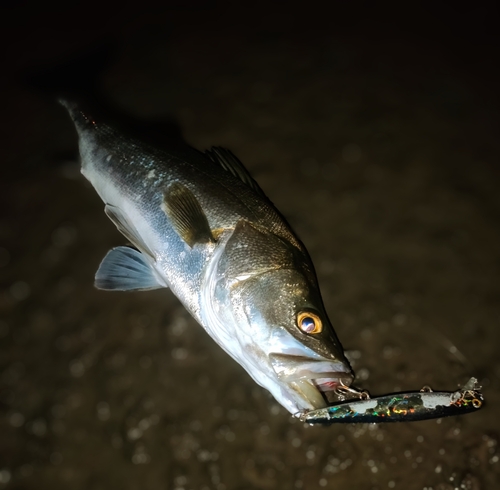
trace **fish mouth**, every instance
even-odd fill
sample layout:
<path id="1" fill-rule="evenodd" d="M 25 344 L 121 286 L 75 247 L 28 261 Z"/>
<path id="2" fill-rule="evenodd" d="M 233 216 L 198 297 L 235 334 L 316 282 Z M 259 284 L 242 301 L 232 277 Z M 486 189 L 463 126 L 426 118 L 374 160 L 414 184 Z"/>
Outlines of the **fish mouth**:
<path id="1" fill-rule="evenodd" d="M 274 354 L 270 356 L 274 371 L 276 372 L 281 382 L 287 384 L 299 397 L 303 409 L 316 409 L 326 407 L 329 403 L 332 394 L 340 387 L 348 387 L 353 380 L 353 374 L 349 365 L 337 360 L 328 360 L 323 358 L 318 360 L 305 357 L 281 354 Z"/>
<path id="2" fill-rule="evenodd" d="M 339 386 L 345 385 L 345 383 L 340 381 L 340 378 L 335 378 L 302 379 L 287 382 L 291 389 L 298 394 L 301 399 L 304 406 L 299 409 L 316 409 L 323 408 L 329 405 L 332 398 L 329 394 L 334 394 Z M 323 383 L 317 383 L 321 379 Z"/>

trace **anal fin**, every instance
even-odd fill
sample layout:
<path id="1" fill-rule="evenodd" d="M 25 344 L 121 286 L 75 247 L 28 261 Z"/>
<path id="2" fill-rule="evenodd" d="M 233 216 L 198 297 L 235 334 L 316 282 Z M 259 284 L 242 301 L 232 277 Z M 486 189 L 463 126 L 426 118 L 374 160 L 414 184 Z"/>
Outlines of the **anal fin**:
<path id="1" fill-rule="evenodd" d="M 128 218 L 124 212 L 118 207 L 110 204 L 105 204 L 105 213 L 108 217 L 115 225 L 120 232 L 135 246 L 142 252 L 154 258 L 154 255 L 149 248 L 144 242 L 136 228 Z"/>
<path id="2" fill-rule="evenodd" d="M 178 235 L 191 247 L 198 243 L 207 243 L 215 241 L 206 216 L 198 201 L 192 192 L 188 188 L 181 184 L 177 183 L 172 183 L 164 194 L 164 199 L 162 208 L 171 222 Z"/>
<path id="3" fill-rule="evenodd" d="M 159 283 L 151 266 L 140 252 L 132 248 L 123 246 L 119 246 L 109 251 L 101 263 L 95 275 L 95 287 L 99 289 L 108 290 L 148 290 L 167 287 Z"/>

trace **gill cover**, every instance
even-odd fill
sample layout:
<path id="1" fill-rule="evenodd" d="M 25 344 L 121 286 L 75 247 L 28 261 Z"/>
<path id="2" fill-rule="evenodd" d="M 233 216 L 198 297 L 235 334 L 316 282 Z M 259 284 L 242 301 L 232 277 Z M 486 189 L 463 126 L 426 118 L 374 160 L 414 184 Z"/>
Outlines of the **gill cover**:
<path id="1" fill-rule="evenodd" d="M 339 342 L 325 312 L 316 279 L 308 260 L 304 260 L 303 252 L 272 233 L 259 229 L 246 221 L 241 220 L 237 225 L 226 245 L 225 252 L 220 260 L 218 270 L 223 273 L 230 296 L 230 301 L 239 316 L 244 317 L 253 329 L 252 335 L 266 341 L 268 354 L 274 339 L 285 339 L 284 330 L 295 339 L 291 354 L 315 357 L 337 361 L 349 366 Z M 309 332 L 299 327 L 298 318 L 315 322 L 314 328 Z"/>

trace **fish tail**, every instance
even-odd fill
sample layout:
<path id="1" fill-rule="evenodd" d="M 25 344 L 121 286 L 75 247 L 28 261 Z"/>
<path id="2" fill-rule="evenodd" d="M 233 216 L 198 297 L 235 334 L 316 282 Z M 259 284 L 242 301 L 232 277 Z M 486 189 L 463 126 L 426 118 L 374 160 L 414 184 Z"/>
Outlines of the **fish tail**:
<path id="1" fill-rule="evenodd" d="M 61 98 L 57 101 L 64 107 L 65 107 L 73 121 L 79 134 L 81 135 L 81 133 L 95 128 L 95 121 L 88 115 L 83 112 L 74 101 L 69 100 Z"/>

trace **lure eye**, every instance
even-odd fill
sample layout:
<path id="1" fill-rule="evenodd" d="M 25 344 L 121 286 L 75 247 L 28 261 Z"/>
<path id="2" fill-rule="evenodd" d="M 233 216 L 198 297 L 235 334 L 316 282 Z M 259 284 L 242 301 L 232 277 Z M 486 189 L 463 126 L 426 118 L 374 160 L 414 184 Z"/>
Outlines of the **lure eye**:
<path id="1" fill-rule="evenodd" d="M 300 330 L 305 333 L 310 334 L 316 334 L 322 332 L 322 322 L 320 318 L 316 314 L 309 312 L 302 312 L 297 315 L 297 324 Z"/>
<path id="2" fill-rule="evenodd" d="M 472 400 L 472 404 L 475 409 L 480 408 L 482 404 L 481 400 L 475 398 Z"/>

